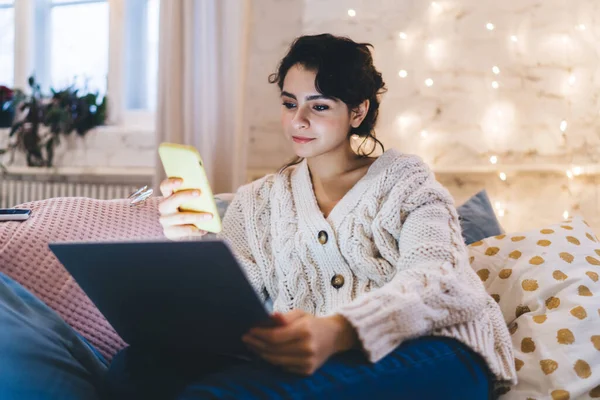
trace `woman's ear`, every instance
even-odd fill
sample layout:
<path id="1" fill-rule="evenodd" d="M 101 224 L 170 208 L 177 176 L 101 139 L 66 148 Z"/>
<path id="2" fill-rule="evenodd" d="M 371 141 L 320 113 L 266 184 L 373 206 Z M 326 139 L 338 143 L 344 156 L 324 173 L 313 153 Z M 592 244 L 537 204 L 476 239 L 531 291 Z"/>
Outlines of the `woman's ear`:
<path id="1" fill-rule="evenodd" d="M 353 128 L 358 128 L 361 124 L 365 118 L 368 112 L 370 104 L 370 101 L 367 99 L 351 111 L 350 119 L 350 123 Z"/>

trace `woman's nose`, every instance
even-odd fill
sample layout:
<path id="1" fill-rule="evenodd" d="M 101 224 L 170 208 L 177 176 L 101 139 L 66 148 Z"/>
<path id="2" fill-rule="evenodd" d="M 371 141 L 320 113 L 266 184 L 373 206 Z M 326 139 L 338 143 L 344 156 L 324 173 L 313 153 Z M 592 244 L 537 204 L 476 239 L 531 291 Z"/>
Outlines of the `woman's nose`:
<path id="1" fill-rule="evenodd" d="M 298 108 L 292 121 L 292 124 L 294 128 L 299 130 L 308 128 L 310 124 L 303 109 L 299 108 Z"/>

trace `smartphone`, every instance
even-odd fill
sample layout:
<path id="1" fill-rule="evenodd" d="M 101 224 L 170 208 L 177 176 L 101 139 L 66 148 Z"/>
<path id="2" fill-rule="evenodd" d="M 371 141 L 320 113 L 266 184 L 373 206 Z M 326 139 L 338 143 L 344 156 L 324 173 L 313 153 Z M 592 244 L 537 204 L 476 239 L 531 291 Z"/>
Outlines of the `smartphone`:
<path id="1" fill-rule="evenodd" d="M 218 233 L 222 230 L 222 225 L 217 206 L 199 153 L 193 146 L 189 146 L 171 143 L 163 143 L 159 145 L 159 156 L 163 165 L 167 177 L 172 178 L 180 178 L 184 181 L 176 191 L 192 189 L 199 189 L 202 193 L 200 197 L 183 204 L 179 209 L 183 211 L 195 211 L 208 212 L 213 215 L 213 219 L 203 222 L 199 222 L 195 224 L 199 229 L 209 232 Z"/>
<path id="2" fill-rule="evenodd" d="M 11 208 L 9 209 L 0 209 L 0 221 L 20 221 L 27 220 L 31 214 L 31 209 L 21 209 Z"/>

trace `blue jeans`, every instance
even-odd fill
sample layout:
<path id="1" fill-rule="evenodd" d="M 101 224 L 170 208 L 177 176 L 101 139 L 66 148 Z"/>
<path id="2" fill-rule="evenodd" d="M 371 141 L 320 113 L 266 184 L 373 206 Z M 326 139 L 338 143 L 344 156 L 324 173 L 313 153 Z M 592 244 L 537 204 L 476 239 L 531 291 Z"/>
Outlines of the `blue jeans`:
<path id="1" fill-rule="evenodd" d="M 141 352 L 131 347 L 119 353 L 108 368 L 98 353 L 55 313 L 42 302 L 15 282 L 0 273 L 0 400 L 52 400 L 149 399 L 173 399 L 184 400 L 207 399 L 407 399 L 487 399 L 490 380 L 488 369 L 482 358 L 458 341 L 439 337 L 425 337 L 407 341 L 378 363 L 371 365 L 359 351 L 343 353 L 331 358 L 318 372 L 309 377 L 296 376 L 262 361 L 241 361 L 223 357 L 207 356 L 174 362 L 168 358 L 158 359 L 149 352 Z"/>
<path id="2" fill-rule="evenodd" d="M 489 398 L 491 382 L 488 369 L 481 357 L 456 340 L 439 337 L 423 337 L 403 343 L 392 353 L 376 364 L 371 364 L 359 351 L 343 353 L 332 358 L 311 377 L 302 377 L 294 375 L 262 361 L 241 361 L 207 355 L 188 362 L 174 364 L 164 360 L 157 361 L 146 352 L 138 353 L 132 347 L 121 351 L 113 361 L 107 376 L 107 382 L 112 391 L 111 399 L 171 399 L 184 400 L 207 399 L 375 399 L 400 399 L 413 400 L 440 399 L 473 400 Z"/>

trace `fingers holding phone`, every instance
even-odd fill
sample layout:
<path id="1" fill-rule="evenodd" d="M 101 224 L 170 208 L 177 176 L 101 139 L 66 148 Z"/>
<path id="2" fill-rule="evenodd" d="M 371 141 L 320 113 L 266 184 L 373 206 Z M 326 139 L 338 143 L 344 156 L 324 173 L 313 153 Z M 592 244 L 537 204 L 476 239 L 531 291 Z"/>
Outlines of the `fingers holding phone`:
<path id="1" fill-rule="evenodd" d="M 204 222 L 209 221 L 214 217 L 210 212 L 186 211 L 181 211 L 180 207 L 188 202 L 201 196 L 201 191 L 196 189 L 184 190 L 173 193 L 173 189 L 178 186 L 177 179 L 170 178 L 161 183 L 161 191 L 164 195 L 169 194 L 161 202 L 158 207 L 160 215 L 159 221 L 163 227 L 163 230 L 166 237 L 172 240 L 177 240 L 204 236 L 207 232 L 196 227 Z"/>

